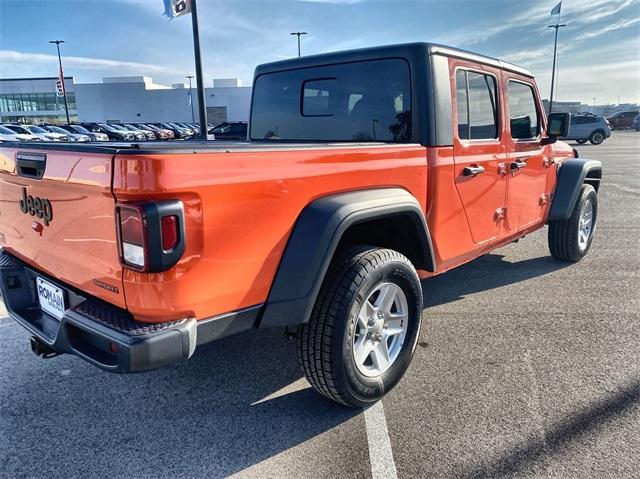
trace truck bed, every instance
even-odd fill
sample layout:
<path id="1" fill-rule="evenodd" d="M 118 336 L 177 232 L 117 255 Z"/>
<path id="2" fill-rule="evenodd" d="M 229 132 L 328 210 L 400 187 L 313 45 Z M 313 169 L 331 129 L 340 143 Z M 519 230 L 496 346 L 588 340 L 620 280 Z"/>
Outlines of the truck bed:
<path id="1" fill-rule="evenodd" d="M 76 143 L 41 142 L 29 143 L 0 143 L 0 147 L 27 149 L 96 153 L 125 154 L 193 153 L 219 152 L 266 151 L 279 150 L 349 148 L 358 149 L 370 147 L 398 147 L 398 144 L 381 142 L 345 142 L 341 143 L 311 142 L 242 141 L 222 141 L 188 140 L 184 141 L 116 142 Z"/>

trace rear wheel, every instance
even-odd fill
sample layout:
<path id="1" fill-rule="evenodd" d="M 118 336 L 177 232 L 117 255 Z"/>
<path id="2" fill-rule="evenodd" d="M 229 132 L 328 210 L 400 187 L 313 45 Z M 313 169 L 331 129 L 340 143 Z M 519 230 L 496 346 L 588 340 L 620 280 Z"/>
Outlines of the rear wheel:
<path id="1" fill-rule="evenodd" d="M 576 262 L 582 259 L 587 253 L 591 245 L 596 226 L 598 206 L 597 195 L 592 185 L 583 185 L 571 215 L 570 219 L 551 221 L 549 224 L 548 239 L 550 252 L 554 258 L 563 261 Z"/>
<path id="2" fill-rule="evenodd" d="M 298 358 L 307 379 L 320 394 L 345 405 L 359 407 L 375 402 L 395 386 L 404 374 L 413 356 L 420 328 L 422 307 L 422 293 L 419 279 L 413 266 L 407 258 L 394 250 L 366 247 L 349 251 L 333 264 L 324 281 L 309 322 L 298 328 Z"/>
<path id="3" fill-rule="evenodd" d="M 602 143 L 605 139 L 605 136 L 603 132 L 599 130 L 597 130 L 592 133 L 589 139 L 590 142 L 594 145 L 598 145 Z"/>

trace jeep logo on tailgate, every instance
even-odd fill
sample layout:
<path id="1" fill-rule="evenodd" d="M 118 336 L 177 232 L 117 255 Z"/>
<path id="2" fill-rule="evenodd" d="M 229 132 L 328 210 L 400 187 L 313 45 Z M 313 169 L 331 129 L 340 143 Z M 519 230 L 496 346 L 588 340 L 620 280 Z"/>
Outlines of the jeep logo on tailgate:
<path id="1" fill-rule="evenodd" d="M 43 219 L 43 221 L 47 227 L 52 220 L 53 216 L 51 203 L 47 198 L 34 197 L 30 195 L 27 195 L 26 187 L 22 187 L 22 198 L 20 201 L 20 208 L 23 213 Z"/>

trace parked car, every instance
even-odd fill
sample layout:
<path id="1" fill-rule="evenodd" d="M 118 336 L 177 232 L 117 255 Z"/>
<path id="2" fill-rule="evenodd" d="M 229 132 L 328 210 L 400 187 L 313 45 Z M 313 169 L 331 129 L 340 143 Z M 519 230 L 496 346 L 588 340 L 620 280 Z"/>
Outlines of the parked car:
<path id="1" fill-rule="evenodd" d="M 110 123 L 109 126 L 122 131 L 125 132 L 129 132 L 133 134 L 136 140 L 141 142 L 143 141 L 147 141 L 147 137 L 146 134 L 138 130 L 134 131 L 124 126 L 124 124 L 120 123 Z"/>
<path id="2" fill-rule="evenodd" d="M 611 129 L 607 121 L 604 117 L 591 114 L 583 114 L 581 115 L 572 115 L 571 118 L 569 133 L 563 140 L 574 140 L 582 144 L 588 141 L 595 145 L 601 144 L 605 139 L 610 137 L 611 133 Z"/>
<path id="3" fill-rule="evenodd" d="M 153 135 L 153 139 L 156 140 L 162 140 L 167 139 L 166 135 L 161 135 L 160 132 L 152 129 L 146 125 L 139 123 L 131 123 L 127 125 L 130 125 L 136 128 L 141 131 L 145 132 L 145 134 L 150 133 Z M 148 137 L 149 139 L 149 135 L 147 135 Z"/>
<path id="4" fill-rule="evenodd" d="M 632 127 L 634 119 L 640 112 L 637 110 L 631 110 L 629 111 L 625 111 L 617 112 L 607 118 L 611 125 L 612 129 L 622 129 Z"/>
<path id="5" fill-rule="evenodd" d="M 136 123 L 139 127 L 147 128 L 152 131 L 163 140 L 174 139 L 175 135 L 173 131 L 169 129 L 159 127 L 154 124 L 148 123 Z"/>
<path id="6" fill-rule="evenodd" d="M 83 127 L 92 132 L 101 133 L 106 134 L 110 140 L 121 141 L 135 141 L 136 137 L 134 133 L 126 130 L 117 129 L 112 126 L 108 124 L 102 123 L 80 123 Z"/>
<path id="7" fill-rule="evenodd" d="M 14 131 L 4 126 L 0 126 L 0 141 L 5 142 L 14 142 L 35 141 L 39 141 L 41 140 L 33 135 L 21 134 Z"/>
<path id="8" fill-rule="evenodd" d="M 189 131 L 172 123 L 152 123 L 157 127 L 170 130 L 174 133 L 174 138 L 179 139 L 185 139 L 191 136 L 190 129 Z"/>
<path id="9" fill-rule="evenodd" d="M 534 77 L 527 69 L 495 59 L 440 45 L 413 43 L 303 57 L 258 66 L 254 78 L 249 143 L 192 145 L 183 142 L 167 149 L 155 143 L 143 147 L 69 144 L 55 149 L 42 145 L 0 146 L 1 157 L 13 160 L 0 162 L 0 231 L 5 231 L 0 258 L 0 287 L 8 314 L 29 331 L 33 351 L 40 355 L 71 353 L 106 371 L 123 373 L 150 370 L 192 357 L 197 346 L 230 334 L 255 328 L 280 328 L 296 341 L 299 362 L 311 385 L 321 394 L 344 405 L 361 408 L 373 403 L 396 386 L 409 367 L 419 339 L 424 306 L 421 279 L 442 273 L 548 226 L 548 248 L 555 260 L 575 263 L 588 255 L 596 229 L 602 172 L 600 161 L 577 158 L 576 151 L 557 138 L 568 135 L 569 113 L 552 113 L 546 118 Z M 14 167 L 34 155 L 55 157 L 55 162 L 40 161 L 30 172 Z M 504 307 L 517 311 L 520 297 L 512 294 Z M 540 293 L 551 302 L 554 294 L 571 294 L 569 283 L 565 292 Z M 450 361 L 451 374 L 457 374 L 458 362 Z M 126 398 L 129 382 L 118 385 Z M 68 242 L 82 236 L 91 241 Z"/>
<path id="10" fill-rule="evenodd" d="M 60 128 L 73 134 L 80 134 L 88 136 L 92 141 L 109 141 L 109 138 L 107 134 L 98 132 L 93 132 L 80 125 L 76 124 L 72 124 L 68 125 L 60 125 Z"/>
<path id="11" fill-rule="evenodd" d="M 635 116 L 633 123 L 633 127 L 635 130 L 636 131 L 640 131 L 640 114 Z"/>
<path id="12" fill-rule="evenodd" d="M 245 141 L 247 138 L 247 132 L 248 124 L 245 122 L 224 122 L 210 129 L 209 132 L 215 135 L 216 140 L 228 140 Z"/>
<path id="13" fill-rule="evenodd" d="M 125 123 L 126 124 L 119 124 L 126 129 L 135 133 L 140 133 L 144 135 L 146 140 L 152 141 L 156 140 L 156 136 L 154 132 L 152 131 L 145 130 L 135 126 L 133 124 L 129 124 Z"/>
<path id="14" fill-rule="evenodd" d="M 56 133 L 49 132 L 41 128 L 34 125 L 3 124 L 5 125 L 2 125 L 17 133 L 25 135 L 30 135 L 42 141 L 69 141 L 69 138 L 67 136 Z"/>
<path id="15" fill-rule="evenodd" d="M 55 133 L 61 134 L 67 136 L 71 141 L 78 142 L 90 142 L 91 140 L 90 136 L 85 134 L 76 133 L 72 133 L 58 126 L 52 125 L 43 125 L 42 128 L 50 132 Z"/>

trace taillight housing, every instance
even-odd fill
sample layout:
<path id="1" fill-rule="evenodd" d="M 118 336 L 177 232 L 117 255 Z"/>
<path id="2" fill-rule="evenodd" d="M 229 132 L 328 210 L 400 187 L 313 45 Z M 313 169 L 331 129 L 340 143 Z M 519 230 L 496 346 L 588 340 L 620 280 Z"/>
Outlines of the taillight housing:
<path id="1" fill-rule="evenodd" d="M 120 258 L 123 266 L 137 271 L 150 273 L 166 271 L 175 265 L 183 255 L 186 241 L 185 235 L 183 203 L 177 199 L 158 202 L 117 203 L 116 208 L 116 217 Z"/>

